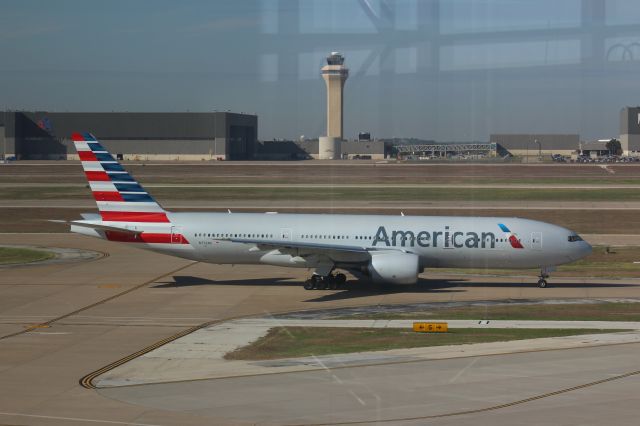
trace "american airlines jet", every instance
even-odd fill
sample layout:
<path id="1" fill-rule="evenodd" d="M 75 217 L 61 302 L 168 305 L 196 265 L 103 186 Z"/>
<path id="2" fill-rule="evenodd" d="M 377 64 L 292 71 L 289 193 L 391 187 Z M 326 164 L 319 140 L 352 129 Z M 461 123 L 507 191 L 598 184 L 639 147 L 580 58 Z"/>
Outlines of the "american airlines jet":
<path id="1" fill-rule="evenodd" d="M 367 277 L 376 283 L 393 284 L 412 284 L 417 282 L 419 274 L 430 268 L 540 268 L 539 287 L 546 287 L 549 274 L 558 265 L 578 260 L 591 253 L 591 246 L 573 231 L 555 225 L 527 219 L 499 217 L 410 216 L 315 214 L 169 212 L 162 208 L 123 168 L 90 133 L 74 133 L 72 137 L 98 208 L 99 214 L 82 214 L 83 219 L 70 222 L 72 232 L 134 245 L 151 250 L 188 259 L 217 264 L 257 264 L 314 269 L 314 273 L 304 284 L 305 289 L 334 289 L 345 284 L 347 276 L 335 270 L 347 271 L 358 277 Z"/>

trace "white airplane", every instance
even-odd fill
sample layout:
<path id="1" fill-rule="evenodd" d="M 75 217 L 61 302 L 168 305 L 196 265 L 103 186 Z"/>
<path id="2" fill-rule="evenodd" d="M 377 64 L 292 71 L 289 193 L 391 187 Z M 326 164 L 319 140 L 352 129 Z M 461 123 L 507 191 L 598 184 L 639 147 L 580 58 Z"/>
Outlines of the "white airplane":
<path id="1" fill-rule="evenodd" d="M 358 277 L 369 277 L 373 282 L 388 284 L 415 284 L 420 273 L 429 268 L 540 268 L 539 287 L 546 287 L 549 274 L 558 265 L 576 261 L 591 253 L 592 247 L 573 231 L 551 224 L 527 219 L 499 217 L 409 216 L 315 214 L 169 212 L 162 208 L 90 133 L 74 133 L 72 137 L 100 214 L 82 214 L 83 219 L 70 222 L 72 232 L 114 241 L 134 244 L 143 248 L 188 259 L 217 264 L 258 264 L 315 269 L 314 273 L 304 284 L 305 289 L 334 289 L 346 283 L 346 275 L 335 270 L 348 271 Z"/>

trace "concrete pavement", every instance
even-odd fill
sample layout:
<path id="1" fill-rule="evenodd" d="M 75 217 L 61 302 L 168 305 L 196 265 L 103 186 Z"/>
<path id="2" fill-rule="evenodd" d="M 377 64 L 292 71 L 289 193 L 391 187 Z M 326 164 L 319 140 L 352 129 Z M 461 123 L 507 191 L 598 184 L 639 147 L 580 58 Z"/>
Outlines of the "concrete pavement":
<path id="1" fill-rule="evenodd" d="M 430 359 L 441 359 L 563 349 L 629 343 L 640 343 L 640 322 L 586 321 L 491 321 L 487 324 L 466 320 L 440 320 L 448 323 L 450 328 L 475 328 L 479 329 L 506 328 L 593 329 L 616 329 L 628 331 L 611 334 L 598 334 L 543 338 L 515 341 L 399 349 L 260 361 L 224 360 L 225 354 L 255 341 L 264 336 L 272 327 L 312 327 L 401 328 L 411 331 L 413 320 L 334 320 L 262 318 L 253 318 L 228 321 L 201 329 L 152 351 L 98 377 L 93 381 L 99 388 L 119 386 L 220 378 L 308 371 L 331 367 L 355 366 L 396 363 Z"/>
<path id="2" fill-rule="evenodd" d="M 638 356 L 639 344 L 616 346 L 440 360 L 433 360 L 343 368 L 327 367 L 319 370 L 281 374 L 100 389 L 99 394 L 119 401 L 141 405 L 153 409 L 159 408 L 206 416 L 212 424 L 239 421 L 261 425 L 304 425 L 357 423 L 363 424 L 420 425 L 482 425 L 632 425 L 637 423 L 637 390 L 640 383 Z"/>
<path id="3" fill-rule="evenodd" d="M 23 331 L 32 324 L 53 321 L 48 328 L 36 329 L 0 340 L 0 424 L 25 425 L 45 425 L 141 423 L 165 425 L 242 424 L 288 412 L 293 417 L 305 410 L 313 418 L 322 408 L 327 414 L 335 397 L 335 410 L 340 412 L 343 397 L 360 404 L 345 388 L 346 394 L 326 392 L 332 388 L 306 387 L 312 382 L 326 382 L 327 375 L 305 372 L 302 387 L 283 375 L 258 384 L 254 391 L 272 389 L 260 397 L 253 393 L 251 380 L 244 379 L 218 387 L 201 389 L 197 386 L 142 388 L 133 398 L 121 393 L 108 394 L 82 388 L 77 381 L 84 375 L 190 327 L 212 320 L 273 313 L 342 307 L 446 301 L 566 298 L 640 298 L 640 280 L 586 280 L 554 279 L 554 287 L 539 290 L 528 278 L 496 277 L 450 277 L 427 274 L 417 287 L 398 288 L 397 292 L 380 294 L 377 290 L 359 286 L 343 291 L 307 292 L 300 285 L 309 272 L 301 270 L 256 266 L 239 267 L 198 264 L 136 249 L 130 245 L 111 243 L 71 234 L 1 234 L 0 243 L 49 246 L 106 252 L 109 256 L 95 261 L 10 268 L 0 271 L 0 337 Z M 353 410 L 347 417 L 367 420 L 375 413 L 375 398 L 362 392 L 368 386 L 382 398 L 381 403 L 393 410 L 402 410 L 406 389 L 418 395 L 422 389 L 405 386 L 411 371 L 422 371 L 423 382 L 436 386 L 437 371 L 417 368 L 402 374 L 380 367 L 367 373 L 371 381 L 350 389 L 368 405 Z M 626 370 L 628 354 L 622 345 L 610 347 L 601 352 L 596 348 L 568 350 L 564 356 L 587 373 L 564 379 L 556 374 L 545 375 L 545 389 L 552 389 L 566 382 L 575 383 Z M 617 408 L 625 410 L 623 392 L 629 391 L 622 380 L 611 392 L 620 399 Z M 487 385 L 509 394 L 501 385 L 501 375 L 484 377 Z M 460 395 L 460 389 L 431 387 L 432 397 L 453 392 Z M 360 373 L 344 368 L 341 380 Z M 538 365 L 545 371 L 555 363 L 551 360 Z M 530 392 L 535 391 L 537 379 L 532 375 Z M 386 392 L 400 390 L 398 397 L 387 397 Z M 594 400 L 588 398 L 576 402 L 586 406 Z M 571 355 L 583 350 L 587 351 L 583 358 Z M 592 361 L 597 363 L 597 369 L 588 374 Z M 522 374 L 528 373 L 530 367 L 524 361 Z M 200 400 L 190 392 L 202 391 Z M 275 405 L 269 403 L 269 394 L 275 398 Z M 522 377 L 516 384 L 530 383 Z"/>

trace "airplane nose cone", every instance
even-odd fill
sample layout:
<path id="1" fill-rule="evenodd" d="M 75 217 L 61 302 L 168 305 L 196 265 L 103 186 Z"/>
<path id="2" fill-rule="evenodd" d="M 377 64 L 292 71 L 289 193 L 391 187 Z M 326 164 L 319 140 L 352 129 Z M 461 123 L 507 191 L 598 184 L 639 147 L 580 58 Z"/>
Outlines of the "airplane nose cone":
<path id="1" fill-rule="evenodd" d="M 591 254 L 592 252 L 592 246 L 588 243 L 585 241 L 580 241 L 578 245 L 574 248 L 572 255 L 573 260 L 578 260 L 583 258 Z"/>

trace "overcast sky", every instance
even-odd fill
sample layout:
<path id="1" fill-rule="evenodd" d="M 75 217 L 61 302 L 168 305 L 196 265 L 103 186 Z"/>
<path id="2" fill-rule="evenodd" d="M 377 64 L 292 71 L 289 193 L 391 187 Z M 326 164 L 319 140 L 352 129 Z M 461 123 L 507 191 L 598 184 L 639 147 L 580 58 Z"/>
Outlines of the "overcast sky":
<path id="1" fill-rule="evenodd" d="M 326 55 L 334 49 L 343 53 L 351 73 L 345 87 L 345 137 L 354 138 L 358 131 L 371 131 L 375 137 L 415 137 L 440 140 L 487 140 L 490 133 L 580 133 L 583 139 L 611 137 L 619 134 L 619 112 L 623 106 L 640 104 L 640 11 L 635 0 L 448 0 L 444 1 L 386 0 L 224 0 L 182 1 L 0 0 L 0 109 L 67 111 L 198 111 L 226 110 L 258 113 L 260 139 L 316 137 L 325 133 L 325 88 L 319 72 Z"/>

